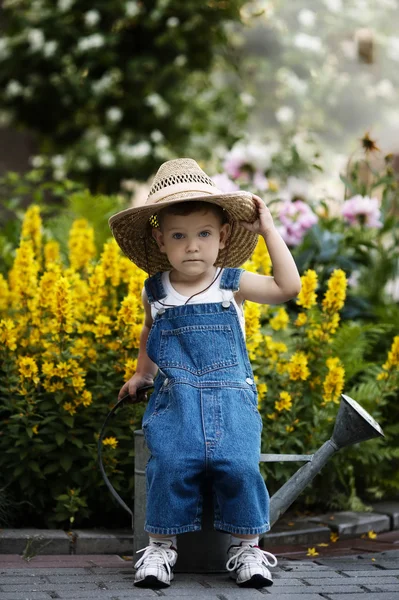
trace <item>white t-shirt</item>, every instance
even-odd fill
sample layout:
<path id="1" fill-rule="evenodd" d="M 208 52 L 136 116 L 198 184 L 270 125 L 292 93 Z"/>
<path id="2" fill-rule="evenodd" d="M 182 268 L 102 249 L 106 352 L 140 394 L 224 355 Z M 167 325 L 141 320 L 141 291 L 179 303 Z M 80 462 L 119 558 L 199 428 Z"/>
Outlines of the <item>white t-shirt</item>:
<path id="1" fill-rule="evenodd" d="M 233 291 L 220 289 L 219 284 L 221 280 L 222 274 L 219 267 L 215 275 L 219 275 L 210 287 L 205 291 L 191 298 L 188 304 L 217 303 L 225 301 L 230 301 L 236 310 L 244 337 L 245 339 L 245 322 L 242 304 L 238 304 L 235 299 Z M 176 306 L 184 305 L 189 297 L 181 294 L 175 290 L 170 281 L 170 271 L 162 272 L 162 284 L 166 293 L 166 297 L 161 300 L 163 304 L 157 301 L 151 304 L 151 311 L 152 317 L 154 320 L 159 309 L 164 307 L 162 304 Z"/>

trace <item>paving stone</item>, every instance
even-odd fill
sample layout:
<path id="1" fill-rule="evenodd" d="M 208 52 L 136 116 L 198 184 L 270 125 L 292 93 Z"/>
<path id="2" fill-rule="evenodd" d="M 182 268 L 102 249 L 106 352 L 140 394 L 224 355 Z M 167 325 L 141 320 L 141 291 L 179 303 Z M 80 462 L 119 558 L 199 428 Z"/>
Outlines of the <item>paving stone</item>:
<path id="1" fill-rule="evenodd" d="M 377 533 L 390 530 L 390 517 L 384 514 L 365 512 L 342 511 L 332 514 L 327 514 L 309 518 L 309 522 L 320 523 L 328 526 L 341 537 L 346 537 L 359 535 L 368 532 L 372 530 Z"/>
<path id="2" fill-rule="evenodd" d="M 349 577 L 370 577 L 374 576 L 379 577 L 389 577 L 393 576 L 399 578 L 399 570 L 385 570 L 377 568 L 373 569 L 364 570 L 360 570 L 361 566 L 360 569 L 355 571 L 342 571 L 341 573 Z"/>
<path id="3" fill-rule="evenodd" d="M 133 552 L 133 535 L 132 530 L 79 530 L 72 531 L 75 537 L 74 545 L 75 553 L 78 555 L 83 554 L 128 554 Z"/>
<path id="4" fill-rule="evenodd" d="M 137 598 L 155 598 L 159 597 L 155 590 L 136 588 L 127 592 L 117 592 L 110 590 L 97 590 L 96 592 L 90 591 L 83 591 L 76 594 L 76 592 L 60 591 L 57 590 L 58 599 L 69 600 L 134 600 Z M 51 600 L 48 595 L 46 600 Z"/>
<path id="5" fill-rule="evenodd" d="M 21 592 L 9 592 L 5 593 L 0 593 L 0 599 L 3 600 L 51 600 L 50 596 L 44 592 L 28 592 L 21 594 Z"/>
<path id="6" fill-rule="evenodd" d="M 366 586 L 368 591 L 376 591 L 374 592 L 383 591 L 394 591 L 398 592 L 398 599 L 399 597 L 399 585 L 397 584 L 389 584 L 381 583 L 379 584 L 373 585 L 369 584 Z"/>
<path id="7" fill-rule="evenodd" d="M 98 586 L 94 583 L 87 582 L 89 583 L 77 583 L 61 584 L 57 585 L 49 583 L 41 583 L 16 585 L 16 584 L 11 585 L 2 583 L 0 586 L 0 590 L 4 592 L 15 592 L 20 591 L 21 595 L 22 594 L 29 591 L 29 590 L 42 592 L 47 591 L 52 591 L 56 587 L 58 591 L 58 589 L 73 590 L 77 591 L 80 590 L 99 590 Z"/>
<path id="8" fill-rule="evenodd" d="M 24 554 L 25 550 L 32 554 L 69 554 L 70 550 L 70 539 L 65 531 L 57 530 L 25 529 L 4 529 L 0 531 L 0 554 Z"/>
<path id="9" fill-rule="evenodd" d="M 285 545 L 292 545 L 307 544 L 324 543 L 330 541 L 331 530 L 326 526 L 320 523 L 316 524 L 311 522 L 307 519 L 295 519 L 291 521 L 284 520 L 281 522 L 279 521 L 273 528 L 271 532 L 264 534 L 260 541 L 260 546 L 266 549 L 270 547 Z"/>
<path id="10" fill-rule="evenodd" d="M 345 594 L 329 594 L 329 600 L 398 600 L 398 592 L 394 591 L 395 592 L 380 592 L 377 599 L 374 592 L 349 593 Z"/>
<path id="11" fill-rule="evenodd" d="M 389 516 L 391 520 L 391 529 L 399 529 L 399 502 L 391 501 L 384 501 L 382 502 L 378 502 L 372 505 L 373 510 L 375 513 L 379 513 L 384 514 Z"/>

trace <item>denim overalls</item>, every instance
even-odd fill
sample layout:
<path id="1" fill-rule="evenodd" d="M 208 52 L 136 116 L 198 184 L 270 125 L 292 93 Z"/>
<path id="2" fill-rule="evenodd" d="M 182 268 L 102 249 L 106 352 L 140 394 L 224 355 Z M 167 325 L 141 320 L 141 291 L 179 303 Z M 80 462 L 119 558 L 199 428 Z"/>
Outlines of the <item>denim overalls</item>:
<path id="1" fill-rule="evenodd" d="M 150 533 L 171 535 L 201 530 L 202 500 L 202 488 L 205 477 L 211 477 L 214 497 L 214 528 L 226 532 L 244 534 L 259 534 L 269 530 L 269 495 L 259 469 L 262 422 L 257 406 L 256 388 L 236 310 L 231 302 L 194 304 L 160 309 L 154 321 L 147 342 L 147 354 L 159 368 L 154 389 L 143 417 L 142 428 L 151 455 L 146 468 L 147 504 L 145 530 Z M 165 298 L 160 272 L 144 282 L 149 303 Z M 242 270 L 226 268 L 221 275 L 220 289 L 237 291 Z"/>

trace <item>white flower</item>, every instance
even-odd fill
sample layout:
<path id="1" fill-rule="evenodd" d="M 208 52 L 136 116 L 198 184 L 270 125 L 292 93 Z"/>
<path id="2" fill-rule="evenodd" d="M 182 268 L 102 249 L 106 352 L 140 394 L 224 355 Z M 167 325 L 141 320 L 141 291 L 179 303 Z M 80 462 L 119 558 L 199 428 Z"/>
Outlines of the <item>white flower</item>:
<path id="1" fill-rule="evenodd" d="M 294 38 L 294 44 L 296 47 L 314 52 L 319 52 L 322 48 L 322 43 L 320 38 L 303 33 L 298 33 Z"/>
<path id="2" fill-rule="evenodd" d="M 174 64 L 179 67 L 183 67 L 187 62 L 187 58 L 185 55 L 181 54 L 175 57 Z"/>
<path id="3" fill-rule="evenodd" d="M 277 79 L 280 83 L 288 87 L 295 95 L 299 95 L 303 96 L 307 92 L 308 88 L 308 83 L 297 76 L 295 72 L 285 67 L 281 67 L 276 73 Z"/>
<path id="4" fill-rule="evenodd" d="M 116 161 L 115 157 L 113 153 L 109 151 L 104 151 L 99 154 L 99 160 L 100 164 L 106 167 L 110 167 L 114 165 Z"/>
<path id="5" fill-rule="evenodd" d="M 395 61 L 399 61 L 399 37 L 394 37 L 392 36 L 388 38 L 387 43 L 387 53 L 388 57 Z"/>
<path id="6" fill-rule="evenodd" d="M 133 1 L 128 1 L 125 6 L 126 15 L 129 17 L 135 17 L 140 11 L 140 7 L 139 7 L 137 2 Z"/>
<path id="7" fill-rule="evenodd" d="M 143 158 L 149 154 L 151 150 L 151 145 L 146 140 L 134 145 L 125 143 L 120 144 L 118 149 L 120 153 L 127 158 L 135 159 L 139 159 Z"/>
<path id="8" fill-rule="evenodd" d="M 45 43 L 43 49 L 43 54 L 47 57 L 49 57 L 53 56 L 58 46 L 58 42 L 54 40 L 52 40 Z"/>
<path id="9" fill-rule="evenodd" d="M 255 99 L 254 96 L 249 93 L 245 92 L 242 92 L 240 95 L 241 102 L 242 102 L 244 106 L 252 107 L 255 103 Z"/>
<path id="10" fill-rule="evenodd" d="M 84 16 L 85 24 L 90 27 L 94 26 L 100 21 L 101 17 L 100 13 L 96 10 L 91 10 L 87 12 L 86 12 Z"/>
<path id="11" fill-rule="evenodd" d="M 39 155 L 35 155 L 30 158 L 30 162 L 33 168 L 41 168 L 44 164 L 45 162 L 43 156 Z"/>
<path id="12" fill-rule="evenodd" d="M 86 51 L 95 48 L 99 48 L 103 46 L 105 42 L 105 39 L 103 35 L 97 33 L 80 39 L 77 46 L 78 50 L 82 51 Z"/>
<path id="13" fill-rule="evenodd" d="M 11 80 L 7 85 L 5 92 L 6 96 L 11 97 L 15 97 L 23 94 L 23 87 L 19 82 L 15 80 Z"/>
<path id="14" fill-rule="evenodd" d="M 10 126 L 12 122 L 13 116 L 11 111 L 1 110 L 0 111 L 0 126 L 5 127 L 6 127 Z"/>
<path id="15" fill-rule="evenodd" d="M 96 148 L 100 151 L 109 149 L 110 144 L 110 140 L 108 136 L 104 135 L 103 135 L 99 137 L 98 137 L 95 143 Z"/>
<path id="16" fill-rule="evenodd" d="M 64 12 L 68 11 L 73 5 L 74 4 L 74 0 L 58 0 L 58 2 L 57 6 L 59 11 Z"/>
<path id="17" fill-rule="evenodd" d="M 294 111 L 291 107 L 287 106 L 282 106 L 275 112 L 275 116 L 278 122 L 281 123 L 290 123 L 293 121 L 294 117 Z"/>
<path id="18" fill-rule="evenodd" d="M 3 60 L 8 58 L 10 54 L 9 44 L 8 37 L 0 37 L 0 60 Z"/>
<path id="19" fill-rule="evenodd" d="M 45 43 L 45 38 L 43 33 L 40 29 L 34 28 L 30 30 L 29 29 L 27 36 L 28 41 L 30 45 L 30 48 L 32 52 L 37 51 L 42 49 Z"/>
<path id="20" fill-rule="evenodd" d="M 299 12 L 298 16 L 298 20 L 300 24 L 306 27 L 313 27 L 315 23 L 316 19 L 316 14 L 314 11 L 307 9 L 303 9 Z"/>
<path id="21" fill-rule="evenodd" d="M 173 28 L 177 27 L 180 23 L 180 20 L 176 17 L 169 17 L 171 18 L 167 19 L 166 24 L 169 28 Z"/>
<path id="22" fill-rule="evenodd" d="M 323 0 L 327 8 L 332 12 L 333 12 L 337 13 L 342 11 L 343 9 L 343 1 L 341 0 Z"/>
<path id="23" fill-rule="evenodd" d="M 110 107 L 106 112 L 106 118 L 110 121 L 115 123 L 120 121 L 122 118 L 123 114 L 122 110 L 118 107 Z"/>
<path id="24" fill-rule="evenodd" d="M 102 76 L 102 78 L 92 83 L 92 88 L 93 92 L 97 95 L 102 93 L 111 87 L 115 83 L 115 79 L 112 74 L 108 73 L 107 73 Z"/>
<path id="25" fill-rule="evenodd" d="M 285 201 L 290 202 L 297 199 L 307 199 L 309 196 L 310 187 L 309 183 L 305 180 L 292 176 L 288 177 L 286 187 L 279 192 L 280 199 Z"/>
<path id="26" fill-rule="evenodd" d="M 58 168 L 60 169 L 65 165 L 66 159 L 63 155 L 56 155 L 51 158 L 51 163 L 54 168 Z"/>
<path id="27" fill-rule="evenodd" d="M 164 135 L 158 130 L 153 130 L 150 135 L 150 139 L 155 143 L 159 143 L 164 139 Z"/>
<path id="28" fill-rule="evenodd" d="M 375 93 L 377 97 L 385 98 L 388 99 L 392 99 L 395 95 L 395 88 L 390 80 L 386 79 L 382 79 L 379 83 L 375 85 Z"/>
<path id="29" fill-rule="evenodd" d="M 90 167 L 90 163 L 87 158 L 83 157 L 79 157 L 76 161 L 75 164 L 76 168 L 81 171 L 87 171 Z"/>
<path id="30" fill-rule="evenodd" d="M 66 172 L 62 169 L 55 169 L 53 172 L 53 177 L 58 181 L 59 181 L 65 178 L 66 174 Z"/>
<path id="31" fill-rule="evenodd" d="M 149 106 L 153 108 L 155 113 L 157 117 L 163 117 L 170 113 L 170 107 L 160 95 L 156 93 L 152 93 L 145 98 L 145 103 Z"/>
<path id="32" fill-rule="evenodd" d="M 340 45 L 343 53 L 345 57 L 351 60 L 355 60 L 357 57 L 357 46 L 354 40 L 342 40 Z"/>

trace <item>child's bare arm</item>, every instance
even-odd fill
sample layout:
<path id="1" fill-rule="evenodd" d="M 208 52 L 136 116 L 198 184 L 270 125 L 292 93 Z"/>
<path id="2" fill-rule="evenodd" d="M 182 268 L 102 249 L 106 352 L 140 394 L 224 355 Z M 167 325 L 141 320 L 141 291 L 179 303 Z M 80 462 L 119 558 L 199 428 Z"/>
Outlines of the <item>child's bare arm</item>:
<path id="1" fill-rule="evenodd" d="M 259 197 L 253 196 L 258 208 L 259 217 L 255 223 L 241 223 L 246 229 L 259 233 L 265 240 L 273 267 L 273 277 L 260 275 L 246 271 L 242 274 L 239 291 L 236 296 L 237 301 L 248 300 L 262 304 L 276 304 L 284 302 L 297 295 L 301 288 L 300 277 L 295 262 L 288 248 L 276 228 L 269 210 Z"/>
<path id="2" fill-rule="evenodd" d="M 148 337 L 152 324 L 152 320 L 151 311 L 145 291 L 143 290 L 142 295 L 142 299 L 145 312 L 145 317 L 143 326 L 141 331 L 137 367 L 135 374 L 124 384 L 119 393 L 118 399 L 120 399 L 127 394 L 133 397 L 136 395 L 136 390 L 141 387 L 146 385 L 150 385 L 153 383 L 153 379 L 158 369 L 157 365 L 147 356 L 146 346 Z"/>

